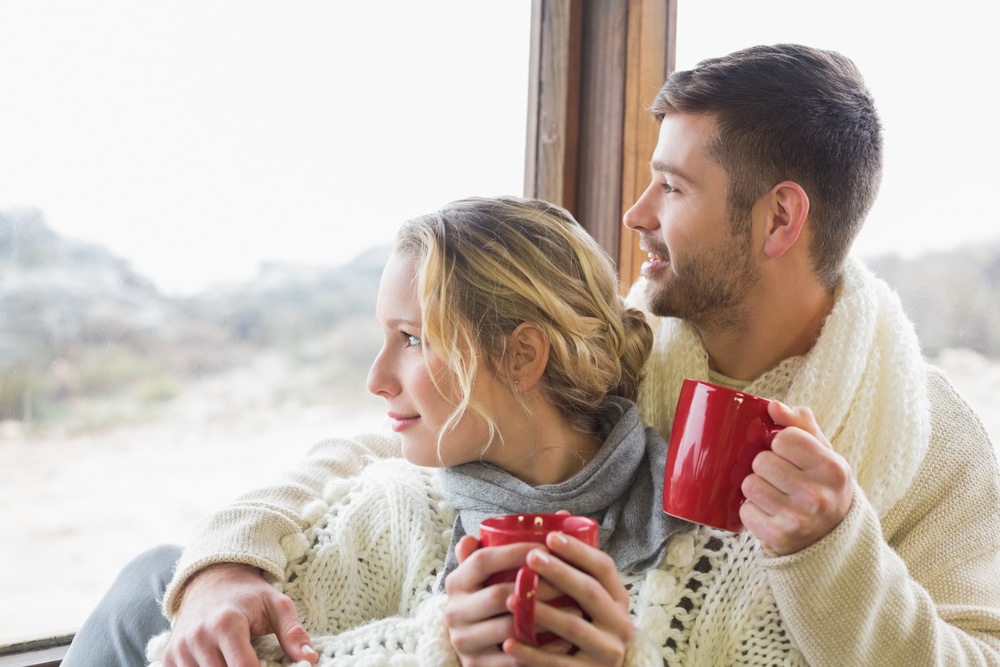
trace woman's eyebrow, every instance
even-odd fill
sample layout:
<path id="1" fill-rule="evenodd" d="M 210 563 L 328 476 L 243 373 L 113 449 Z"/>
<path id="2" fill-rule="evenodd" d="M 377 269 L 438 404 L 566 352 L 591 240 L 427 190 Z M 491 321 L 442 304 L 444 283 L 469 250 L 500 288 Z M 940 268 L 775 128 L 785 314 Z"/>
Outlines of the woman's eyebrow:
<path id="1" fill-rule="evenodd" d="M 405 318 L 392 318 L 386 322 L 386 326 L 390 328 L 398 328 L 402 327 L 415 328 L 420 328 L 419 323 Z"/>

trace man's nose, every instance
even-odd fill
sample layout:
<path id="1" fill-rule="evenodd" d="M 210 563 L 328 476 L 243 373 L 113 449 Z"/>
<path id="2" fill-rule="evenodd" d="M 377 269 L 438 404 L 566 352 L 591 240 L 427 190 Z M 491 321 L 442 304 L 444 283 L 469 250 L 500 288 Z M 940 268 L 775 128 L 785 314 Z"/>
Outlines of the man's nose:
<path id="1" fill-rule="evenodd" d="M 655 209 L 652 205 L 652 195 L 651 190 L 654 186 L 652 183 L 640 196 L 638 200 L 626 211 L 623 217 L 623 223 L 626 228 L 633 230 L 653 230 L 659 227 L 658 221 L 655 215 Z"/>

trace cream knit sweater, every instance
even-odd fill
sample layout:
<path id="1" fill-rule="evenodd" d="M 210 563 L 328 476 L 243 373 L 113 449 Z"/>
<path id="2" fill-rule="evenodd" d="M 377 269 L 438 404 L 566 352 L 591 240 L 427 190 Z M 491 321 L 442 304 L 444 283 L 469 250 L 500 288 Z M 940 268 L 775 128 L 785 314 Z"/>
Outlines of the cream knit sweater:
<path id="1" fill-rule="evenodd" d="M 638 638 L 629 655 L 630 664 L 673 665 L 1000 665 L 1000 480 L 995 453 L 978 418 L 939 371 L 921 362 L 915 336 L 892 292 L 859 265 L 853 263 L 816 348 L 803 358 L 790 359 L 744 388 L 752 392 L 813 408 L 820 426 L 851 465 L 857 481 L 854 504 L 844 522 L 826 538 L 799 553 L 782 558 L 765 558 L 752 536 L 698 528 L 674 537 L 660 566 L 643 575 L 626 577 Z M 355 475 L 368 461 L 361 454 L 383 457 L 399 451 L 393 439 L 370 435 L 357 440 L 322 442 L 282 485 L 251 494 L 206 520 L 182 559 L 164 604 L 168 615 L 174 611 L 179 588 L 194 571 L 212 562 L 243 562 L 257 565 L 276 581 L 282 581 L 289 563 L 284 551 L 317 520 L 308 512 L 328 481 Z M 701 343 L 682 322 L 654 321 L 656 343 L 640 405 L 648 422 L 668 434 L 680 377 L 710 377 Z M 386 651 L 381 645 L 355 664 L 446 665 L 441 596 L 411 595 L 403 613 L 361 628 L 401 637 Z M 433 477 L 421 477 L 423 503 L 406 503 L 411 511 L 439 517 L 442 530 L 448 513 L 436 503 Z M 352 600 L 325 600 L 335 610 L 352 605 Z M 390 463 L 379 463 L 370 473 L 384 473 Z M 427 543 L 428 554 L 440 548 Z"/>
<path id="2" fill-rule="evenodd" d="M 917 339 L 896 295 L 858 261 L 851 261 L 818 341 L 805 357 L 791 358 L 740 389 L 796 405 L 808 405 L 836 450 L 848 460 L 856 480 L 855 498 L 848 516 L 835 531 L 811 547 L 788 557 L 767 558 L 747 531 L 737 535 L 703 528 L 673 540 L 665 566 L 648 575 L 660 581 L 644 587 L 661 602 L 636 609 L 636 624 L 664 651 L 665 664 L 692 665 L 1000 665 L 1000 476 L 994 450 L 978 418 L 939 371 L 923 363 Z M 639 403 L 646 421 L 663 433 L 669 430 L 682 378 L 689 377 L 737 384 L 709 372 L 708 356 L 692 326 L 678 320 L 653 318 L 655 344 Z M 637 303 L 644 286 L 640 280 L 629 297 Z"/>

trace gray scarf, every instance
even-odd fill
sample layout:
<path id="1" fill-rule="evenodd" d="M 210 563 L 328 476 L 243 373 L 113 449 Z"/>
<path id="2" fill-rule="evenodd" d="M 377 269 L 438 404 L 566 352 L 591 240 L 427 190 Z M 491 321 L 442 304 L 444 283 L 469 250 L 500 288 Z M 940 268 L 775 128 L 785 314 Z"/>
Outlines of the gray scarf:
<path id="1" fill-rule="evenodd" d="M 662 511 L 663 479 L 667 445 L 653 429 L 644 427 L 635 404 L 622 398 L 610 397 L 599 415 L 606 440 L 595 457 L 578 473 L 562 483 L 535 487 L 490 464 L 475 462 L 440 470 L 444 498 L 458 513 L 446 562 L 444 577 L 458 565 L 454 553 L 458 539 L 467 534 L 478 535 L 479 523 L 487 517 L 520 513 L 552 513 L 561 510 L 595 519 L 599 523 L 600 548 L 611 555 L 620 571 L 640 573 L 655 567 L 662 558 L 668 537 L 692 524 L 667 515 Z"/>

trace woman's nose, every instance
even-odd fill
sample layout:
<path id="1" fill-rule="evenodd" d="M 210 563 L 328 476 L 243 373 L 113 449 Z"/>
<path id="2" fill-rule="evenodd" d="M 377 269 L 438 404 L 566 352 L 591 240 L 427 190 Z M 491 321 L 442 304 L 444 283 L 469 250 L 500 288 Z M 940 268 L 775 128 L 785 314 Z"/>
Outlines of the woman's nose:
<path id="1" fill-rule="evenodd" d="M 366 387 L 371 394 L 384 397 L 392 395 L 390 389 L 390 383 L 387 375 L 384 371 L 384 361 L 383 354 L 381 351 L 376 357 L 371 366 L 366 381 Z"/>

